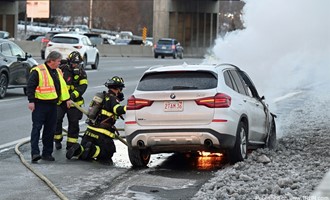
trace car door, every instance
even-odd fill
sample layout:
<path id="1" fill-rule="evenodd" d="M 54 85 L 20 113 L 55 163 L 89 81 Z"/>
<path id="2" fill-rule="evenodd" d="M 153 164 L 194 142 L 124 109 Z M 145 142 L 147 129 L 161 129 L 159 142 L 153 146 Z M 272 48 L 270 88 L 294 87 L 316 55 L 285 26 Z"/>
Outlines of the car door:
<path id="1" fill-rule="evenodd" d="M 246 109 L 248 113 L 249 127 L 249 141 L 252 142 L 256 142 L 263 141 L 264 136 L 265 134 L 266 116 L 264 111 L 263 106 L 259 100 L 257 98 L 253 97 L 252 93 L 247 85 L 241 76 L 237 71 L 238 70 L 232 70 L 230 71 L 233 77 L 236 84 L 240 90 L 244 90 L 244 92 L 239 92 L 243 94 L 244 94 L 243 99 L 245 103 Z"/>
<path id="2" fill-rule="evenodd" d="M 27 69 L 29 65 L 24 61 L 19 60 L 18 58 L 22 58 L 26 57 L 24 51 L 19 48 L 16 44 L 10 43 L 3 43 L 1 49 L 1 53 L 6 57 L 5 60 L 6 60 L 9 71 L 9 87 L 15 85 L 26 85 L 27 83 L 28 76 L 27 71 Z"/>
<path id="3" fill-rule="evenodd" d="M 85 49 L 86 47 L 86 51 L 85 51 L 87 55 L 87 63 L 94 63 L 96 56 L 96 49 L 92 44 L 88 37 L 82 37 L 81 39 L 84 46 Z"/>

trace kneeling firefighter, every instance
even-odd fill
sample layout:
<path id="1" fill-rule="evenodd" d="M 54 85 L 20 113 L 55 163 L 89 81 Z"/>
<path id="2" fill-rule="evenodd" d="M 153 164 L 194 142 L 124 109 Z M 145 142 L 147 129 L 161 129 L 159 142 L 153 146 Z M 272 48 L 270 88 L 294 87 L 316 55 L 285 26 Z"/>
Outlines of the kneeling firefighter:
<path id="1" fill-rule="evenodd" d="M 120 105 L 120 101 L 124 100 L 122 90 L 125 87 L 123 79 L 115 75 L 104 84 L 108 88 L 108 92 L 104 91 L 101 93 L 97 93 L 90 104 L 88 112 L 88 118 L 86 122 L 88 125 L 83 137 L 80 146 L 79 144 L 75 144 L 67 151 L 66 156 L 68 160 L 75 156 L 83 160 L 90 160 L 94 159 L 106 164 L 112 164 L 112 155 L 116 152 L 116 148 L 113 140 L 115 137 L 116 128 L 114 126 L 118 118 L 122 115 L 126 113 L 126 106 Z"/>

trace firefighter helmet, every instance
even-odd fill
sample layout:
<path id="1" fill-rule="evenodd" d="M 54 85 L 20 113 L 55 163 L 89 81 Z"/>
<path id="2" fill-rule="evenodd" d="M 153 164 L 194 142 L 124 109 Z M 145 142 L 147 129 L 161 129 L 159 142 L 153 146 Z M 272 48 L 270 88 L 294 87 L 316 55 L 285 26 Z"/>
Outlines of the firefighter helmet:
<path id="1" fill-rule="evenodd" d="M 123 78 L 116 76 L 115 76 L 110 79 L 108 79 L 104 85 L 109 88 L 116 88 L 121 89 L 125 87 Z"/>
<path id="2" fill-rule="evenodd" d="M 80 64 L 82 61 L 83 63 L 83 60 L 79 52 L 78 51 L 74 51 L 72 52 L 68 55 L 68 59 L 69 63 Z"/>

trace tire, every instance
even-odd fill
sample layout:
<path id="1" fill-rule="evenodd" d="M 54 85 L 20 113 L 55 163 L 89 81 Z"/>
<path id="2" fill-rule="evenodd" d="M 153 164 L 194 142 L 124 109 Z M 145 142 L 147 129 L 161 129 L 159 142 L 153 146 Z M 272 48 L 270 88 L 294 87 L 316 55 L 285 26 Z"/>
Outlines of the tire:
<path id="1" fill-rule="evenodd" d="M 7 91 L 8 83 L 8 77 L 3 73 L 1 74 L 0 75 L 0 99 L 3 99 L 5 96 Z"/>
<path id="2" fill-rule="evenodd" d="M 134 168 L 135 167 L 139 167 L 137 168 L 146 167 L 149 162 L 150 158 L 150 152 L 149 154 L 148 150 L 142 150 L 138 149 L 128 148 L 128 152 L 130 161 Z"/>
<path id="3" fill-rule="evenodd" d="M 160 57 L 163 59 L 166 57 L 163 55 Z"/>
<path id="4" fill-rule="evenodd" d="M 92 69 L 97 69 L 99 64 L 99 56 L 97 53 L 96 58 L 94 64 L 90 65 L 92 66 Z"/>
<path id="5" fill-rule="evenodd" d="M 87 57 L 88 56 L 84 55 L 83 60 L 83 66 L 82 64 L 83 69 L 86 69 L 87 63 Z"/>
<path id="6" fill-rule="evenodd" d="M 277 144 L 276 133 L 276 127 L 274 119 L 273 120 L 272 124 L 271 126 L 269 135 L 267 139 L 265 147 L 274 150 L 272 149 L 276 149 Z"/>
<path id="7" fill-rule="evenodd" d="M 43 59 L 44 61 L 45 57 L 45 52 L 43 51 L 41 51 L 41 59 Z"/>
<path id="8" fill-rule="evenodd" d="M 158 54 L 154 54 L 154 58 L 158 59 L 156 58 L 158 58 Z"/>
<path id="9" fill-rule="evenodd" d="M 238 126 L 236 135 L 236 139 L 234 147 L 230 150 L 229 151 L 229 158 L 231 163 L 234 164 L 237 162 L 243 161 L 243 160 L 247 158 L 248 141 L 247 132 L 247 128 L 244 122 L 241 121 Z"/>

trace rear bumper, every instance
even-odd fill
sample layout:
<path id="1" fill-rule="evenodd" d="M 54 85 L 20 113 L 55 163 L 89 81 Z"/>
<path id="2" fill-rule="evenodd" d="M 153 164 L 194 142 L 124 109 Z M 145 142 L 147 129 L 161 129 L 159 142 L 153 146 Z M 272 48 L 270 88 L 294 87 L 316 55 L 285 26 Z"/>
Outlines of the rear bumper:
<path id="1" fill-rule="evenodd" d="M 211 129 L 149 129 L 147 130 L 139 130 L 132 133 L 126 137 L 128 144 L 134 148 L 146 149 L 147 148 L 153 153 L 179 152 L 200 151 L 209 151 L 220 152 L 224 150 L 233 148 L 235 141 L 235 136 L 227 134 L 220 133 L 215 131 Z"/>

